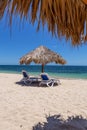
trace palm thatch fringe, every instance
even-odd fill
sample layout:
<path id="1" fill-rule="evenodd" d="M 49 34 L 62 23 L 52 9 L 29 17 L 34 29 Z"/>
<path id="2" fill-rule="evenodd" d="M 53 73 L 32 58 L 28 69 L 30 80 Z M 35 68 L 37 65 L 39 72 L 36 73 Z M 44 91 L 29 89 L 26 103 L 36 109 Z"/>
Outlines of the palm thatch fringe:
<path id="1" fill-rule="evenodd" d="M 84 37 L 84 29 L 85 21 L 87 24 L 87 0 L 1 0 L 0 5 L 0 17 L 1 19 L 3 15 L 6 8 L 7 6 L 10 18 L 10 22 L 12 23 L 12 16 L 18 14 L 19 14 L 21 19 L 24 18 L 26 18 L 28 21 L 30 17 L 30 19 L 33 24 L 36 20 L 38 23 L 38 30 L 40 27 L 41 22 L 43 26 L 47 23 L 48 27 L 48 31 L 50 32 L 51 31 L 53 35 L 56 35 L 57 33 L 58 37 L 65 36 L 67 40 L 71 38 L 72 42 L 73 45 L 77 45 L 82 44 L 82 39 L 85 43 L 87 40 L 87 25 L 86 28 L 86 33 Z"/>

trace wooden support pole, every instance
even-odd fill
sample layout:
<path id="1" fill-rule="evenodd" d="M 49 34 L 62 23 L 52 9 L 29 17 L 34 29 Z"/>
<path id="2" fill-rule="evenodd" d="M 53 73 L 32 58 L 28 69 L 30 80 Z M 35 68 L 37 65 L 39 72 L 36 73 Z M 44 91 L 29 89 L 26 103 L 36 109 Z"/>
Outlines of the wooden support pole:
<path id="1" fill-rule="evenodd" d="M 44 71 L 44 65 L 42 63 L 42 74 Z"/>

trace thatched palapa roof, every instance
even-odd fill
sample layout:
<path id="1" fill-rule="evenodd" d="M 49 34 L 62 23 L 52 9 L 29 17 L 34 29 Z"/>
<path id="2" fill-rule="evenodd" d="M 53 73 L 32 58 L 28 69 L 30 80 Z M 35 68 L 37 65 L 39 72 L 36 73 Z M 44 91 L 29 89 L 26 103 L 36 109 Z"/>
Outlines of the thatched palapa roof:
<path id="1" fill-rule="evenodd" d="M 43 46 L 41 46 L 39 47 L 25 55 L 21 58 L 20 59 L 20 64 L 30 64 L 31 62 L 35 62 L 37 64 L 42 64 L 42 66 L 43 66 L 48 63 L 53 62 L 57 63 L 56 64 L 60 63 L 58 64 L 65 64 L 66 62 L 61 56 L 47 48 Z"/>
<path id="2" fill-rule="evenodd" d="M 71 38 L 73 46 L 74 45 L 78 45 L 82 43 L 82 41 L 86 42 L 87 40 L 87 0 L 0 0 L 0 18 L 2 18 L 5 10 L 5 8 L 9 15 L 9 19 L 11 23 L 12 17 L 14 15 L 20 15 L 20 19 L 24 18 L 31 21 L 33 24 L 36 20 L 38 24 L 38 30 L 40 27 L 41 22 L 43 26 L 46 24 L 48 25 L 48 31 L 51 31 L 53 35 L 54 34 L 59 36 L 57 37 L 65 36 L 67 40 Z M 86 24 L 86 30 L 84 33 L 84 28 Z"/>
<path id="3" fill-rule="evenodd" d="M 51 62 L 54 62 L 58 64 L 58 63 L 61 64 L 65 64 L 66 62 L 61 56 L 47 48 L 43 46 L 41 46 L 39 47 L 25 55 L 21 58 L 20 59 L 20 63 L 23 64 L 30 64 L 31 62 L 35 62 L 37 64 L 43 64 L 44 65 Z"/>

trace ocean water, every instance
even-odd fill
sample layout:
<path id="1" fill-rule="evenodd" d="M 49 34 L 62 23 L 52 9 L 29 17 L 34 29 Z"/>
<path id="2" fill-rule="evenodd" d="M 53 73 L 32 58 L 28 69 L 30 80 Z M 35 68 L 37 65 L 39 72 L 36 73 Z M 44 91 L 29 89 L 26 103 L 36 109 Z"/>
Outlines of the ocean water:
<path id="1" fill-rule="evenodd" d="M 50 65 L 46 65 L 44 68 L 44 71 L 50 75 L 51 76 L 57 77 L 68 78 L 72 78 L 76 79 L 74 78 L 81 79 L 87 79 L 87 66 L 67 66 L 63 65 L 65 66 Z M 16 73 L 14 74 L 20 73 L 23 71 L 21 70 L 25 70 L 31 75 L 35 75 L 35 76 L 40 74 L 41 72 L 41 65 L 0 65 L 0 73 Z"/>

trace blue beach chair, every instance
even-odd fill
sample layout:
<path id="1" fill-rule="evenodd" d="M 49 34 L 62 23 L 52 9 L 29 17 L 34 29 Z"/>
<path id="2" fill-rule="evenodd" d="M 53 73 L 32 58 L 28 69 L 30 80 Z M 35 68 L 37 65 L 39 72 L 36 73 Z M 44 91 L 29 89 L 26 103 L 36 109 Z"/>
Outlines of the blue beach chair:
<path id="1" fill-rule="evenodd" d="M 48 74 L 46 73 L 41 73 L 40 75 L 42 80 L 39 84 L 39 86 L 43 84 L 47 85 L 49 87 L 53 87 L 56 82 L 59 86 L 60 82 L 60 81 L 53 78 L 49 78 Z"/>
<path id="2" fill-rule="evenodd" d="M 33 82 L 38 81 L 38 77 L 33 77 L 29 76 L 27 72 L 24 70 L 22 70 L 23 78 L 21 81 L 25 83 L 27 85 L 29 85 Z"/>

